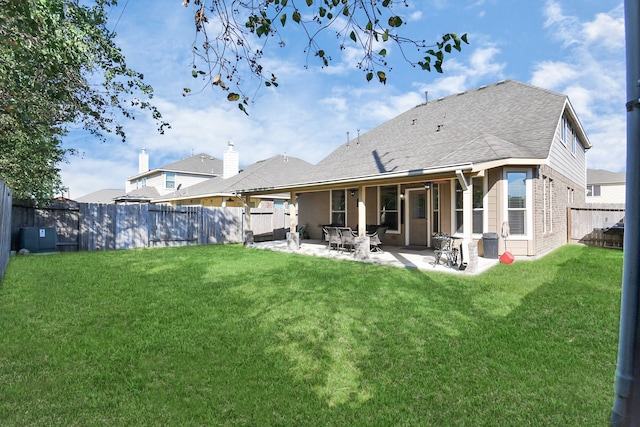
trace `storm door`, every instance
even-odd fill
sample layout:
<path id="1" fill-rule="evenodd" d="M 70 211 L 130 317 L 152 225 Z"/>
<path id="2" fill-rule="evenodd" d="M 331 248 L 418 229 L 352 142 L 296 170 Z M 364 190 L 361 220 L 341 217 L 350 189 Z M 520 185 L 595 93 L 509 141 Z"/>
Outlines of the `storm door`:
<path id="1" fill-rule="evenodd" d="M 427 192 L 423 189 L 410 191 L 409 190 L 408 195 L 409 204 L 408 208 L 409 212 L 409 231 L 409 245 L 414 246 L 427 246 L 428 242 L 427 237 L 428 233 L 427 210 Z"/>

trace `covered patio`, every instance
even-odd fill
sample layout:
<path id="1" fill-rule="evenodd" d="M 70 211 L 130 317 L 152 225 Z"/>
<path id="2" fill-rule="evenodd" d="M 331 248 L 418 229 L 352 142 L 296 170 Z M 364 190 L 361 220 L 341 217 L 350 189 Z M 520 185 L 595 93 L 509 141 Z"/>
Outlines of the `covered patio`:
<path id="1" fill-rule="evenodd" d="M 309 256 L 316 256 L 340 260 L 344 260 L 412 269 L 441 272 L 455 274 L 479 274 L 498 264 L 499 260 L 480 257 L 473 271 L 459 269 L 460 260 L 458 264 L 450 267 L 446 262 L 441 261 L 434 266 L 435 258 L 433 249 L 422 247 L 400 247 L 388 246 L 381 252 L 372 252 L 369 258 L 364 260 L 357 259 L 353 252 L 330 249 L 322 240 L 310 239 L 300 240 L 299 250 L 291 250 L 286 240 L 278 240 L 253 243 L 252 247 L 259 249 L 279 251 L 299 254 Z"/>

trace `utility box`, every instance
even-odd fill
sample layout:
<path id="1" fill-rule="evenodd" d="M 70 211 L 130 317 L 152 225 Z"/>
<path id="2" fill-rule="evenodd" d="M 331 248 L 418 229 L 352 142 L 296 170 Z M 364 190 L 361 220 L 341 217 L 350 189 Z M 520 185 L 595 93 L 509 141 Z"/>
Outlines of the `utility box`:
<path id="1" fill-rule="evenodd" d="M 57 250 L 56 239 L 56 231 L 55 227 L 24 227 L 20 229 L 20 249 L 26 249 L 33 253 L 54 252 Z"/>
<path id="2" fill-rule="evenodd" d="M 498 233 L 483 233 L 483 238 L 484 258 L 494 259 L 498 259 Z"/>

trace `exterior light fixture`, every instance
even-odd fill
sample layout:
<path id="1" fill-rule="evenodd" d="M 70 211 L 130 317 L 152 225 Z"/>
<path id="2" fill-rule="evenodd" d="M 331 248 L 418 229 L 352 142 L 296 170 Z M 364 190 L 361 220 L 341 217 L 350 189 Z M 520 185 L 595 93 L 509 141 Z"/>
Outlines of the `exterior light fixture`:
<path id="1" fill-rule="evenodd" d="M 431 182 L 425 182 L 424 184 L 424 188 L 425 190 L 429 190 L 431 187 Z"/>
<path id="2" fill-rule="evenodd" d="M 350 195 L 353 197 L 354 195 L 355 197 L 356 189 L 353 189 L 353 188 L 348 191 L 350 191 Z"/>

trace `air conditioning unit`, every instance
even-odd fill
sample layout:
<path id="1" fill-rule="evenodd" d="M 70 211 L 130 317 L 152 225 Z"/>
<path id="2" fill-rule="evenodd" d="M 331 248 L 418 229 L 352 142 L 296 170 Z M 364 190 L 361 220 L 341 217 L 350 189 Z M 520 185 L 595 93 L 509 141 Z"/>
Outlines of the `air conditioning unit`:
<path id="1" fill-rule="evenodd" d="M 56 231 L 55 227 L 22 227 L 20 230 L 20 249 L 26 249 L 33 253 L 54 252 L 57 250 L 56 241 Z"/>

